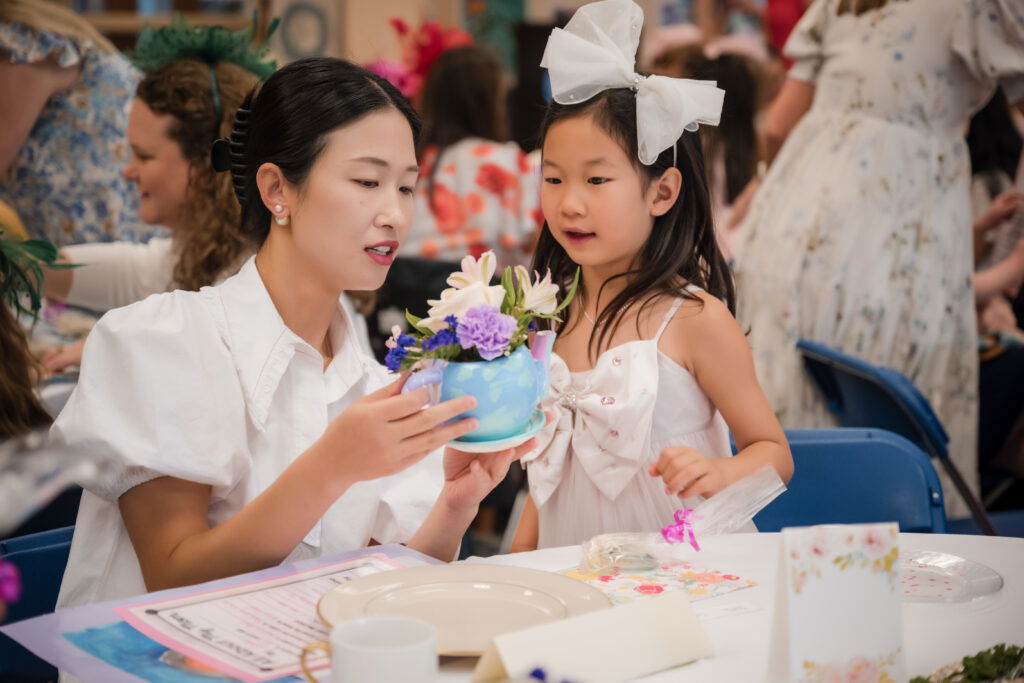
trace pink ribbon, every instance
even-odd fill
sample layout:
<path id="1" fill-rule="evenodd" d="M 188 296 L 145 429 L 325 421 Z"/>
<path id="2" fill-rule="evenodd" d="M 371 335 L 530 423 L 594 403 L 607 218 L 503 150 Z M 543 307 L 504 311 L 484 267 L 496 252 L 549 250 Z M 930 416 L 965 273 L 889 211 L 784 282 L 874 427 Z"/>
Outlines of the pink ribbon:
<path id="1" fill-rule="evenodd" d="M 689 542 L 696 552 L 701 550 L 696 539 L 692 524 L 693 520 L 703 519 L 702 516 L 695 514 L 695 510 L 691 509 L 681 509 L 674 512 L 675 524 L 664 527 L 661 531 L 663 538 L 670 543 L 676 543 Z"/>

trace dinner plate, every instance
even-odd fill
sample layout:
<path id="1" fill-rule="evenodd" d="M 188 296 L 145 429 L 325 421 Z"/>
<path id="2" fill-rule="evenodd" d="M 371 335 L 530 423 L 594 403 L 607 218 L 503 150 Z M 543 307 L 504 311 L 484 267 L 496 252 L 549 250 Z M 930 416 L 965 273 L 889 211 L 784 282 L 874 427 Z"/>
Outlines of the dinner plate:
<path id="1" fill-rule="evenodd" d="M 1003 585 L 1003 578 L 990 568 L 982 564 L 953 555 L 934 551 L 912 551 L 902 558 L 900 566 L 902 598 L 905 602 L 962 602 L 992 593 L 1001 589 Z"/>
<path id="2" fill-rule="evenodd" d="M 341 621 L 370 616 L 398 615 L 420 618 L 435 625 L 438 631 L 438 653 L 444 655 L 472 656 L 481 654 L 493 638 L 501 634 L 609 607 L 611 603 L 605 595 L 591 586 L 559 574 L 517 567 L 480 564 L 455 564 L 417 567 L 392 570 L 358 578 L 334 588 L 322 597 L 318 605 L 318 615 L 329 627 Z"/>
<path id="3" fill-rule="evenodd" d="M 538 409 L 534 413 L 524 429 L 517 434 L 503 439 L 484 441 L 469 441 L 456 439 L 448 442 L 448 445 L 457 450 L 473 453 L 480 453 L 497 452 L 518 446 L 525 442 L 540 431 L 544 427 L 546 420 L 544 412 Z"/>

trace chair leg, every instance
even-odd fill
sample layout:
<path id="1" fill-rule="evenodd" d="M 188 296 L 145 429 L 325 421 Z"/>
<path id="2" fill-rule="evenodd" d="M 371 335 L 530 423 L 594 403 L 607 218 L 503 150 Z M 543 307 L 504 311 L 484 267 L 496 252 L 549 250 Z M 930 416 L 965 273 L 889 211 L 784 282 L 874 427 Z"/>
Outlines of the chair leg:
<path id="1" fill-rule="evenodd" d="M 984 534 L 994 536 L 998 534 L 988 514 L 978 499 L 968 487 L 960 472 L 949 458 L 939 458 L 945 470 L 952 480 L 959 493 L 970 509 L 972 516 Z"/>

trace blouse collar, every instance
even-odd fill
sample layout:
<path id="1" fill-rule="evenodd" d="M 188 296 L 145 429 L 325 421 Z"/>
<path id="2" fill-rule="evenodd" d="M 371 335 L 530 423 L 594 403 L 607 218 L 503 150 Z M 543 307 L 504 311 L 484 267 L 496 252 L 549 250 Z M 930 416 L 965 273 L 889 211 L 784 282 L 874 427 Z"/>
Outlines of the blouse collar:
<path id="1" fill-rule="evenodd" d="M 236 274 L 217 287 L 210 289 L 219 291 L 226 337 L 255 427 L 262 431 L 276 391 L 293 360 L 304 357 L 309 362 L 322 363 L 321 353 L 287 327 L 277 310 L 255 265 L 255 257 L 250 257 Z M 344 308 L 339 301 L 330 325 L 330 338 L 333 348 L 333 359 L 324 373 L 329 401 L 337 400 L 366 373 L 369 359 L 364 357 L 354 339 L 349 339 L 354 329 Z"/>

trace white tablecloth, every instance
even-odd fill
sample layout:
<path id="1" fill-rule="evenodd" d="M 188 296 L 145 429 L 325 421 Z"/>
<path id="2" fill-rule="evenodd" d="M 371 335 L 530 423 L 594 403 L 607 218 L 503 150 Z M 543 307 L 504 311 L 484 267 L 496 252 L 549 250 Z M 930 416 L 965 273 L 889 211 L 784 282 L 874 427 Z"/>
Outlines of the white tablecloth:
<path id="1" fill-rule="evenodd" d="M 1004 586 L 999 592 L 960 603 L 905 603 L 903 611 L 904 644 L 908 676 L 925 675 L 942 666 L 1002 642 L 1024 645 L 1024 539 L 953 535 L 901 534 L 901 551 L 930 550 L 949 553 L 987 565 L 1004 577 Z M 757 581 L 760 585 L 693 603 L 697 613 L 715 606 L 746 603 L 756 607 L 755 611 L 735 615 L 700 619 L 715 648 L 715 656 L 669 671 L 662 672 L 640 679 L 646 682 L 762 681 L 765 677 L 771 640 L 770 632 L 780 537 L 775 533 L 728 535 L 703 539 L 699 562 L 704 565 Z M 578 564 L 580 553 L 578 546 L 487 558 L 473 558 L 469 561 L 560 571 Z M 469 681 L 476 659 L 443 659 L 441 682 Z"/>

